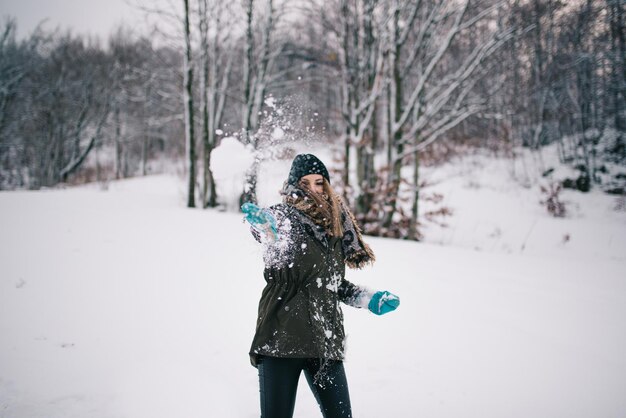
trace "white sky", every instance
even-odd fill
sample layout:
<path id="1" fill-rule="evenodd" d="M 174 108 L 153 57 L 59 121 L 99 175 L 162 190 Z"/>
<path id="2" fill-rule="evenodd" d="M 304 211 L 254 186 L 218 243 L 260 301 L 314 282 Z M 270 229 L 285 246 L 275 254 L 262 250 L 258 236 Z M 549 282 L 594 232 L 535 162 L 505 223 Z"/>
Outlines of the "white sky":
<path id="1" fill-rule="evenodd" d="M 57 27 L 64 29 L 71 29 L 73 33 L 97 35 L 104 40 L 114 28 L 123 22 L 135 28 L 143 23 L 143 13 L 130 6 L 125 0 L 0 0 L 0 16 L 5 17 L 10 16 L 16 18 L 18 37 L 28 36 L 41 20 L 48 19 L 44 25 L 45 29 L 53 29 Z"/>

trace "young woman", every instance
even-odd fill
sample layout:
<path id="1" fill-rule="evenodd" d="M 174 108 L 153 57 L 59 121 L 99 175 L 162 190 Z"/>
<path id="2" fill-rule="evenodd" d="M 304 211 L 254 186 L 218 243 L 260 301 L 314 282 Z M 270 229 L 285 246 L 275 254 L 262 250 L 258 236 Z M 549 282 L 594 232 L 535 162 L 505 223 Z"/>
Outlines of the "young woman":
<path id="1" fill-rule="evenodd" d="M 392 311 L 399 305 L 399 298 L 388 292 L 374 292 L 351 283 L 344 278 L 345 267 L 360 268 L 375 261 L 374 253 L 363 240 L 358 226 L 350 211 L 331 187 L 327 169 L 318 158 L 310 154 L 302 154 L 295 157 L 287 180 L 282 191 L 283 203 L 264 210 L 248 203 L 242 207 L 256 239 L 264 245 L 264 276 L 267 283 L 261 295 L 256 331 L 250 352 L 251 363 L 258 368 L 260 387 L 262 418 L 292 418 L 299 376 L 303 372 L 325 418 L 351 418 L 351 405 L 343 363 L 345 344 L 342 310 L 339 301 L 354 307 L 366 308 L 379 315 Z"/>

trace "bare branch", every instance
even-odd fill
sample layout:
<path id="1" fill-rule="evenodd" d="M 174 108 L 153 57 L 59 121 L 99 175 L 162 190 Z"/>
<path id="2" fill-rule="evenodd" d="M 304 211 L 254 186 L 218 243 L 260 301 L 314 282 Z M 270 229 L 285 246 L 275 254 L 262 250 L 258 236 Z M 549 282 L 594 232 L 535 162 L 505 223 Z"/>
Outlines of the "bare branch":
<path id="1" fill-rule="evenodd" d="M 439 47 L 435 55 L 431 60 L 421 76 L 417 85 L 413 91 L 400 118 L 392 123 L 392 131 L 394 134 L 400 130 L 404 125 L 412 112 L 416 102 L 422 93 L 422 92 L 434 69 L 437 65 L 448 49 L 452 41 L 458 32 L 460 25 L 468 6 L 469 0 L 466 0 L 458 12 L 452 27 L 448 32 L 442 43 Z"/>

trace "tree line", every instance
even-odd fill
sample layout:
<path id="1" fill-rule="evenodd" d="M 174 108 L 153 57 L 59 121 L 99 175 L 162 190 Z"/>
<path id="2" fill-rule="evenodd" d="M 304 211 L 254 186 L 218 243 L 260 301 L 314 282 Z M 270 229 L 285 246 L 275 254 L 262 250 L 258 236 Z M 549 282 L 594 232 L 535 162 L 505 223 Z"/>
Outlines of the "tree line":
<path id="1" fill-rule="evenodd" d="M 420 161 L 439 142 L 505 147 L 521 146 L 540 151 L 543 146 L 556 144 L 561 160 L 580 170 L 573 186 L 585 191 L 596 186 L 618 191 L 624 180 L 607 174 L 612 166 L 623 167 L 626 160 L 626 42 L 623 1 L 619 0 L 370 0 L 311 0 L 304 2 L 249 0 L 228 3 L 217 0 L 183 0 L 178 11 L 146 10 L 166 17 L 174 30 L 142 36 L 120 28 L 105 43 L 77 35 L 37 30 L 24 40 L 16 40 L 14 20 L 5 21 L 0 39 L 0 185 L 3 189 L 48 187 L 60 182 L 89 180 L 145 174 L 164 157 L 186 160 L 188 206 L 214 207 L 220 203 L 211 169 L 211 154 L 224 135 L 233 135 L 258 155 L 247 173 L 241 201 L 255 201 L 260 157 L 278 141 L 271 129 L 291 129 L 286 136 L 305 136 L 312 130 L 337 145 L 341 165 L 339 189 L 352 206 L 366 233 L 419 240 Z M 272 111 L 273 101 L 298 103 L 299 111 L 279 120 Z"/>

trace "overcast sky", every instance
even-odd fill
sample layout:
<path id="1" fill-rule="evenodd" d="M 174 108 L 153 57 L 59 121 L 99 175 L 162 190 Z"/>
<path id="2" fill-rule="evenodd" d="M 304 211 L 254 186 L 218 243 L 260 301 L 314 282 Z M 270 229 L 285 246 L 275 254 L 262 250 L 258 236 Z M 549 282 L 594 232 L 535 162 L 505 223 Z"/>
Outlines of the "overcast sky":
<path id="1" fill-rule="evenodd" d="M 99 35 L 101 39 L 106 39 L 112 29 L 120 23 L 124 22 L 136 28 L 143 23 L 143 13 L 133 8 L 123 0 L 0 0 L 0 13 L 1 17 L 12 16 L 17 20 L 19 38 L 29 35 L 39 22 L 47 18 L 44 28 L 51 29 L 58 27 L 65 29 L 69 28 L 74 33 Z"/>

